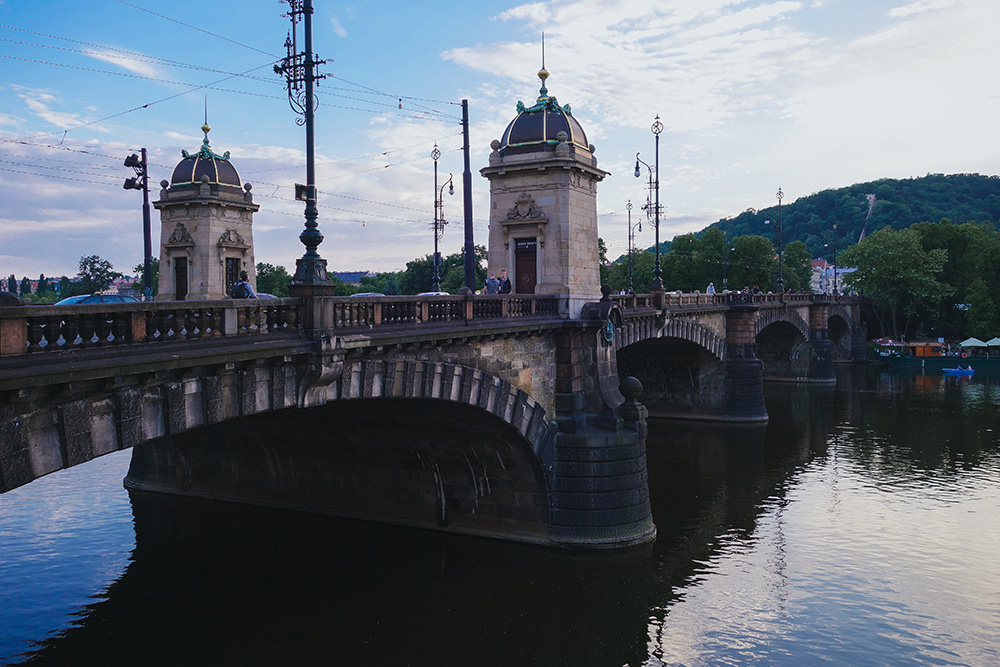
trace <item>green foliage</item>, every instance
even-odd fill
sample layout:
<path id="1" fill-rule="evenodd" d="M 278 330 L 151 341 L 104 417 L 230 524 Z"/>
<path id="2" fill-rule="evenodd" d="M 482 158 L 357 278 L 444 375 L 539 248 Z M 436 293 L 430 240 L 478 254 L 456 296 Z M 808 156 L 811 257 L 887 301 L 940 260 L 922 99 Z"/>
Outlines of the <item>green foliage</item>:
<path id="1" fill-rule="evenodd" d="M 785 290 L 808 291 L 810 287 L 812 272 L 812 256 L 808 251 L 807 246 L 802 241 L 794 241 L 786 246 L 783 251 L 782 262 L 783 280 Z"/>
<path id="2" fill-rule="evenodd" d="M 140 263 L 133 268 L 133 272 L 139 275 L 140 279 L 136 289 L 137 289 L 140 299 L 144 298 L 146 286 L 145 283 L 145 268 L 144 263 Z M 159 259 L 154 257 L 151 261 L 152 276 L 151 274 L 152 295 L 155 296 L 158 292 Z"/>
<path id="3" fill-rule="evenodd" d="M 655 259 L 653 253 L 649 251 L 638 251 L 633 253 L 632 259 L 633 267 L 633 290 L 638 293 L 649 293 L 652 282 Z M 627 254 L 609 266 L 607 282 L 616 293 L 627 288 L 627 269 L 628 265 Z"/>
<path id="4" fill-rule="evenodd" d="M 772 268 L 775 262 L 775 254 L 769 240 L 761 236 L 742 236 L 734 238 L 729 255 L 729 285 L 731 290 L 739 290 L 744 287 L 753 288 L 758 287 L 762 290 L 767 291 L 773 289 Z"/>
<path id="5" fill-rule="evenodd" d="M 112 264 L 96 255 L 81 257 L 79 264 L 79 290 L 75 293 L 93 293 L 103 291 L 117 278 L 121 277 L 122 273 L 114 272 Z"/>
<path id="6" fill-rule="evenodd" d="M 813 256 L 822 256 L 832 260 L 833 254 L 857 242 L 864 226 L 868 209 L 867 194 L 876 194 L 876 203 L 867 227 L 868 234 L 885 227 L 900 230 L 917 222 L 947 219 L 962 222 L 974 221 L 1000 224 L 1000 177 L 975 174 L 931 174 L 924 177 L 912 179 L 883 179 L 820 192 L 799 198 L 781 206 L 783 238 L 786 242 L 802 241 Z M 765 226 L 765 220 L 776 221 L 777 204 L 760 210 L 749 209 L 735 217 L 721 220 L 713 225 L 724 230 L 728 239 L 746 235 L 771 235 L 770 226 Z"/>
<path id="7" fill-rule="evenodd" d="M 289 296 L 288 288 L 291 282 L 291 278 L 284 266 L 275 266 L 268 263 L 258 262 L 256 266 L 257 291 L 272 294 L 278 297 L 285 297 Z"/>
<path id="8" fill-rule="evenodd" d="M 365 292 L 376 292 L 388 295 L 397 295 L 401 294 L 399 283 L 399 274 L 392 272 L 380 273 L 371 276 L 365 276 L 360 279 L 360 291 Z"/>
<path id="9" fill-rule="evenodd" d="M 842 264 L 857 267 L 857 271 L 844 276 L 844 282 L 871 298 L 885 331 L 896 337 L 908 330 L 910 319 L 920 316 L 933 308 L 938 301 L 953 291 L 950 286 L 937 280 L 947 260 L 947 249 L 926 250 L 921 246 L 921 234 L 913 228 L 900 231 L 883 228 L 865 238 L 862 242 L 843 251 L 840 258 Z"/>
<path id="10" fill-rule="evenodd" d="M 17 287 L 18 283 L 14 274 L 11 274 L 7 281 L 7 287 L 8 291 L 16 295 L 17 291 Z"/>
<path id="11" fill-rule="evenodd" d="M 25 297 L 32 293 L 31 288 L 30 280 L 26 276 L 21 279 L 19 291 L 21 297 Z"/>
<path id="12" fill-rule="evenodd" d="M 986 282 L 983 278 L 976 278 L 970 285 L 966 299 L 968 316 L 968 333 L 982 340 L 988 340 L 994 336 L 1000 335 L 1000 319 L 995 302 L 991 298 Z"/>

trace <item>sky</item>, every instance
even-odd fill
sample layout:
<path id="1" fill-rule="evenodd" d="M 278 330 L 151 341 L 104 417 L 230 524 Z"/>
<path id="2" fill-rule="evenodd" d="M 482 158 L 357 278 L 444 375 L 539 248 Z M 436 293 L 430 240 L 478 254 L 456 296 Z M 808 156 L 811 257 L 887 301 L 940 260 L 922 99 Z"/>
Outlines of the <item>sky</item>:
<path id="1" fill-rule="evenodd" d="M 653 123 L 658 115 L 664 126 L 659 143 L 661 242 L 752 208 L 772 207 L 779 186 L 787 204 L 817 191 L 882 178 L 911 178 L 933 173 L 1000 174 L 1000 47 L 1000 4 L 992 0 L 544 0 L 523 4 L 490 0 L 465 3 L 371 0 L 359 3 L 314 1 L 313 42 L 325 78 L 317 85 L 316 146 L 322 255 L 331 271 L 392 271 L 433 251 L 434 145 L 440 146 L 439 180 L 462 175 L 461 99 L 469 103 L 475 242 L 488 243 L 489 189 L 479 170 L 488 164 L 489 145 L 514 117 L 518 100 L 530 106 L 538 95 L 543 33 L 548 93 L 573 109 L 608 176 L 598 187 L 598 226 L 613 258 L 627 252 L 627 201 L 635 224 L 647 197 L 647 174 L 634 178 L 636 156 L 655 166 Z M 186 150 L 199 149 L 207 110 L 211 145 L 219 155 L 227 151 L 260 207 L 253 224 L 256 261 L 293 268 L 302 253 L 303 203 L 294 201 L 294 182 L 305 182 L 305 137 L 273 65 L 285 55 L 284 43 L 291 25 L 276 0 L 243 0 L 235 10 L 218 3 L 134 0 L 0 0 L 0 276 L 76 276 L 80 257 L 97 254 L 125 274 L 142 262 L 142 193 L 123 189 L 126 155 L 148 149 L 152 201 Z M 444 255 L 459 251 L 464 241 L 461 187 L 452 198 L 444 190 Z M 654 230 L 647 223 L 635 242 L 652 247 Z M 153 239 L 159 239 L 159 215 L 153 210 Z"/>

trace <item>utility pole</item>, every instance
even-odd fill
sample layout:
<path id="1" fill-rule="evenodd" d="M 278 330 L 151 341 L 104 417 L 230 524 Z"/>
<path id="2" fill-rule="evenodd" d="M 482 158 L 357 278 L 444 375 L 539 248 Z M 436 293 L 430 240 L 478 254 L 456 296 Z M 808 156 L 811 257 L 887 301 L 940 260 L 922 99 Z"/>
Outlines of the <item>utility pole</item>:
<path id="1" fill-rule="evenodd" d="M 306 202 L 305 211 L 305 228 L 298 237 L 307 250 L 296 262 L 296 271 L 291 284 L 304 285 L 328 285 L 332 283 L 327 274 L 327 264 L 317 251 L 318 246 L 324 239 L 318 228 L 318 212 L 315 181 L 314 118 L 316 103 L 313 83 L 325 77 L 317 73 L 317 67 L 327 61 L 314 59 L 312 44 L 312 16 L 314 12 L 311 0 L 279 0 L 290 7 L 286 16 L 291 19 L 292 28 L 285 42 L 287 56 L 279 64 L 274 66 L 275 73 L 285 76 L 290 106 L 301 118 L 296 118 L 296 124 L 306 126 L 306 186 L 296 185 L 296 199 L 302 193 Z M 304 25 L 305 50 L 300 53 L 297 49 L 297 25 L 300 17 Z"/>
<path id="2" fill-rule="evenodd" d="M 123 189 L 141 189 L 143 193 L 143 226 L 144 248 L 144 265 L 143 276 L 144 288 L 143 301 L 152 301 L 152 250 L 150 212 L 148 189 L 148 175 L 147 152 L 146 148 L 141 148 L 141 156 L 133 154 L 125 159 L 124 166 L 132 168 L 137 176 L 125 180 Z"/>
<path id="3" fill-rule="evenodd" d="M 464 228 L 465 236 L 464 247 L 465 251 L 464 255 L 465 286 L 474 293 L 475 289 L 475 270 L 476 266 L 472 209 L 472 179 L 470 163 L 469 120 L 467 99 L 462 99 L 462 106 L 463 145 L 464 157 L 463 185 L 464 207 Z"/>

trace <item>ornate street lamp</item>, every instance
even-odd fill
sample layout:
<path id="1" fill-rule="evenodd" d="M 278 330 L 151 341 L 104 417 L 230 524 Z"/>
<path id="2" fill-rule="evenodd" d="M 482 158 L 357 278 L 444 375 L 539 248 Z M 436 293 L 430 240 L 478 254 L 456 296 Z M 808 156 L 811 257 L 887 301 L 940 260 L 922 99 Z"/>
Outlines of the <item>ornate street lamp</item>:
<path id="1" fill-rule="evenodd" d="M 659 199 L 658 157 L 659 153 L 659 136 L 663 129 L 662 123 L 657 115 L 651 129 L 655 137 L 655 179 L 654 175 L 654 169 L 647 163 L 639 159 L 639 152 L 636 156 L 636 164 L 634 174 L 637 179 L 641 176 L 640 163 L 646 166 L 649 173 L 650 191 L 656 194 L 652 213 L 655 231 L 655 264 L 653 273 L 654 277 L 651 289 L 653 291 L 663 291 L 663 286 L 661 277 L 662 273 L 660 261 L 659 218 L 661 209 Z M 649 198 L 647 194 L 647 204 L 644 208 L 647 212 L 647 219 L 650 214 L 650 205 Z"/>
<path id="2" fill-rule="evenodd" d="M 775 231 L 776 232 L 778 249 L 778 271 L 777 290 L 779 293 L 784 291 L 783 287 L 782 264 L 782 231 L 781 202 L 784 195 L 780 186 L 775 196 L 778 201 L 778 218 Z"/>
<path id="3" fill-rule="evenodd" d="M 441 271 L 441 265 L 439 247 L 439 242 L 443 235 L 444 227 L 447 223 L 443 214 L 443 190 L 445 186 L 449 186 L 449 194 L 454 196 L 453 175 L 449 173 L 449 179 L 438 188 L 438 163 L 441 153 L 436 144 L 431 153 L 434 164 L 434 219 L 433 223 L 434 243 L 433 269 L 432 286 L 431 291 L 436 292 L 440 291 Z"/>
<path id="4" fill-rule="evenodd" d="M 285 76 L 291 109 L 304 118 L 296 118 L 296 124 L 306 126 L 306 187 L 296 186 L 296 199 L 301 192 L 306 202 L 305 211 L 305 227 L 299 237 L 306 250 L 303 256 L 296 261 L 296 272 L 291 283 L 301 285 L 328 285 L 332 283 L 327 274 L 327 263 L 317 252 L 318 245 L 324 240 L 318 228 L 318 212 L 315 180 L 314 111 L 318 103 L 313 92 L 315 82 L 325 77 L 317 73 L 319 65 L 324 64 L 325 60 L 315 60 L 312 48 L 312 21 L 313 9 L 312 0 L 279 0 L 289 6 L 288 16 L 293 26 L 285 43 L 287 55 L 274 68 L 275 73 Z M 304 52 L 297 52 L 297 25 L 300 18 L 304 24 Z"/>
<path id="5" fill-rule="evenodd" d="M 836 246 L 836 233 L 837 225 L 833 223 L 833 267 L 834 271 L 833 280 L 833 294 L 836 295 L 837 293 L 837 262 L 836 257 L 837 253 Z"/>
<path id="6" fill-rule="evenodd" d="M 633 253 L 635 248 L 634 237 L 634 232 L 637 227 L 639 232 L 642 232 L 641 219 L 634 225 L 631 222 L 631 211 L 634 207 L 629 199 L 626 207 L 628 212 L 628 254 L 627 277 L 627 293 L 633 292 Z"/>

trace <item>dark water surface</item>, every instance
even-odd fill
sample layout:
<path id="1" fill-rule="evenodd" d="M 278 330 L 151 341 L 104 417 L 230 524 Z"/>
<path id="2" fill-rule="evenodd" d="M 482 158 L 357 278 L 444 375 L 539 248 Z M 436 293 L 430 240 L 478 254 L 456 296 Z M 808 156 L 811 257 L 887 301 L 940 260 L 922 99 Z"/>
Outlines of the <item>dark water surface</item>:
<path id="1" fill-rule="evenodd" d="M 743 428 L 660 421 L 651 422 L 648 449 L 651 495 L 659 537 L 654 547 L 614 556 L 573 556 L 541 549 L 321 517 L 149 495 L 128 496 L 121 486 L 130 454 L 124 452 L 55 474 L 0 496 L 0 662 L 51 665 L 649 665 L 1000 665 L 1000 378 L 894 375 L 863 368 L 840 368 L 837 389 L 783 385 L 768 386 L 769 425 Z"/>

